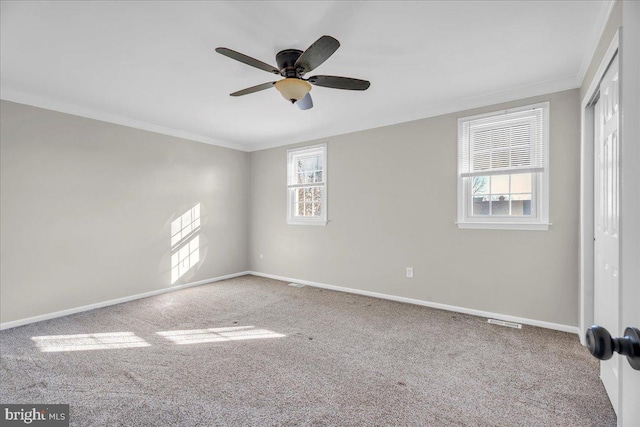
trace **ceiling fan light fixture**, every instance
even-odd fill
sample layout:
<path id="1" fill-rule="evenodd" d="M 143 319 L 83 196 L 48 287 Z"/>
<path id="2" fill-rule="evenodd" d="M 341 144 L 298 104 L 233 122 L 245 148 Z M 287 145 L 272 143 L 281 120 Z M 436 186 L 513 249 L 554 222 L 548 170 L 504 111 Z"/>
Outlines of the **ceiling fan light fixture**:
<path id="1" fill-rule="evenodd" d="M 309 93 L 312 88 L 312 86 L 307 82 L 298 78 L 286 78 L 276 82 L 275 85 L 276 89 L 280 92 L 285 99 L 290 101 L 293 103 L 305 97 Z"/>

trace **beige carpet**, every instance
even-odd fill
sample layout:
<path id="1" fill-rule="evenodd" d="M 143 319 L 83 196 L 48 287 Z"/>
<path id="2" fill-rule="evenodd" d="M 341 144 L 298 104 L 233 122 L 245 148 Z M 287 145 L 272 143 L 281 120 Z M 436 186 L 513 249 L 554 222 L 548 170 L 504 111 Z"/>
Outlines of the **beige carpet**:
<path id="1" fill-rule="evenodd" d="M 0 332 L 1 343 L 0 403 L 70 403 L 72 425 L 185 426 L 318 426 L 322 425 L 383 426 L 615 426 L 616 420 L 598 376 L 598 364 L 580 344 L 576 335 L 525 326 L 522 331 L 488 324 L 483 318 L 308 287 L 296 288 L 279 281 L 247 276 Z"/>

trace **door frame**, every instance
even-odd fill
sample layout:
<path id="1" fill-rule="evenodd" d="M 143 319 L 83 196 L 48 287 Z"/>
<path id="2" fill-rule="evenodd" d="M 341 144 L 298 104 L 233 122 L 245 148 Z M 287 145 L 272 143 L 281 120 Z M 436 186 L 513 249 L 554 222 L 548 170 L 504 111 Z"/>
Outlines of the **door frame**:
<path id="1" fill-rule="evenodd" d="M 599 85 L 615 55 L 619 53 L 619 40 L 620 30 L 618 28 L 581 103 L 581 132 L 580 175 L 580 239 L 579 243 L 580 315 L 579 321 L 580 337 L 580 342 L 586 346 L 585 337 L 586 329 L 594 323 L 594 193 L 594 146 L 595 142 L 594 125 L 596 95 L 599 93 Z M 618 331 L 609 331 L 617 335 Z"/>
<path id="2" fill-rule="evenodd" d="M 620 110 L 622 114 L 620 126 L 622 138 L 620 148 L 621 171 L 620 206 L 621 221 L 620 226 L 621 247 L 620 255 L 621 305 L 622 311 L 621 328 L 631 326 L 640 327 L 640 314 L 637 309 L 640 304 L 640 232 L 640 163 L 640 84 L 640 3 L 635 1 L 623 1 L 622 29 L 620 48 L 621 53 Z M 625 359 L 621 368 L 620 406 L 619 422 L 621 426 L 631 426 L 640 424 L 640 407 L 637 403 L 640 392 L 640 371 L 634 371 Z"/>

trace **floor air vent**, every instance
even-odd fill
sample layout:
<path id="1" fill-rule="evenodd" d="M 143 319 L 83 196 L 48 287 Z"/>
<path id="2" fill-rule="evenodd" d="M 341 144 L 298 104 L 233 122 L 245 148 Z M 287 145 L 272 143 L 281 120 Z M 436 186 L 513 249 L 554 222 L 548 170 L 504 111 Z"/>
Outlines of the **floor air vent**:
<path id="1" fill-rule="evenodd" d="M 305 286 L 304 284 L 296 283 L 289 283 L 288 285 L 293 287 L 297 287 L 300 288 Z"/>
<path id="2" fill-rule="evenodd" d="M 511 328 L 522 329 L 522 325 L 518 323 L 511 322 L 495 319 L 488 319 L 488 323 L 493 324 L 509 327 Z"/>

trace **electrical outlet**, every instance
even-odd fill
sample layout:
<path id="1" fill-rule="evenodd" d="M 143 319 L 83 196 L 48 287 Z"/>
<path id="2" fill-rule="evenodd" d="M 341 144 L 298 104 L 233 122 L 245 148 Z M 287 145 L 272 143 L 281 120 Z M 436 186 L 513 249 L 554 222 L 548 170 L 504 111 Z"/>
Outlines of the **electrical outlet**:
<path id="1" fill-rule="evenodd" d="M 406 277 L 409 278 L 413 278 L 413 268 L 411 267 L 407 267 L 406 270 Z"/>
<path id="2" fill-rule="evenodd" d="M 259 257 L 261 259 L 263 259 L 263 254 L 260 254 Z"/>

